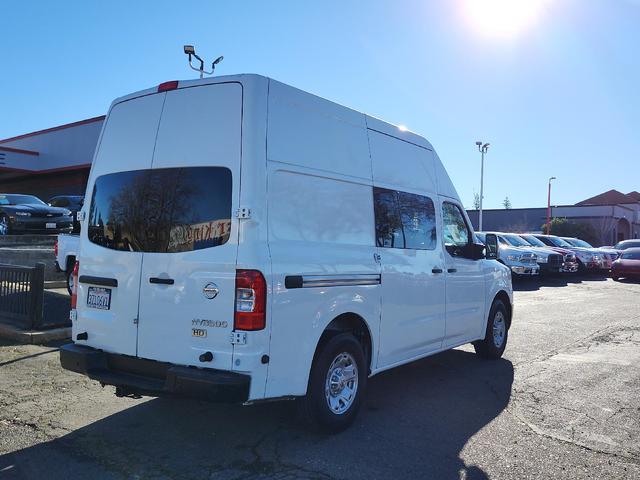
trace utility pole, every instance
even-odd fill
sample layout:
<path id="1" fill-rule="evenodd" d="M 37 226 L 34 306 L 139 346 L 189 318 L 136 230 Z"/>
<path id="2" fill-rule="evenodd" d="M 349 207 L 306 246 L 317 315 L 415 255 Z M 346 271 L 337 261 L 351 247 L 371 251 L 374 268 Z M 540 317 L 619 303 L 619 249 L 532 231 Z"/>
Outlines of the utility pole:
<path id="1" fill-rule="evenodd" d="M 479 217 L 479 226 L 478 224 L 479 231 L 482 231 L 483 221 L 483 180 L 484 160 L 484 156 L 487 152 L 490 144 L 485 142 L 484 146 L 481 141 L 477 141 L 476 144 L 481 154 L 481 179 L 480 194 Z"/>
<path id="2" fill-rule="evenodd" d="M 548 202 L 547 217 L 546 230 L 546 234 L 549 235 L 550 229 L 550 206 L 551 186 L 551 180 L 555 179 L 557 178 L 553 176 L 549 178 L 548 189 Z"/>

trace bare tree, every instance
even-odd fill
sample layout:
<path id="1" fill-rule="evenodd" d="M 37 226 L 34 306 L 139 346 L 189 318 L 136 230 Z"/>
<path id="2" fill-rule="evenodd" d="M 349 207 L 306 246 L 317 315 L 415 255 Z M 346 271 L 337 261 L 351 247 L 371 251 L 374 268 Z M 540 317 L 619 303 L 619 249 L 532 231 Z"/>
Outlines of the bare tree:
<path id="1" fill-rule="evenodd" d="M 603 215 L 595 218 L 592 221 L 597 237 L 601 245 L 609 244 L 611 240 L 611 234 L 618 224 L 618 219 L 611 216 L 607 216 Z"/>
<path id="2" fill-rule="evenodd" d="M 478 193 L 474 192 L 474 198 L 473 205 L 473 209 L 478 210 L 479 210 L 480 206 L 480 197 Z"/>
<path id="3" fill-rule="evenodd" d="M 503 201 L 503 207 L 506 209 L 511 209 L 512 207 L 511 203 L 508 196 L 507 195 Z"/>
<path id="4" fill-rule="evenodd" d="M 528 233 L 533 232 L 538 230 L 535 224 L 529 222 L 527 214 L 524 214 L 523 217 L 509 224 L 506 224 L 501 227 L 502 232 L 515 233 Z"/>

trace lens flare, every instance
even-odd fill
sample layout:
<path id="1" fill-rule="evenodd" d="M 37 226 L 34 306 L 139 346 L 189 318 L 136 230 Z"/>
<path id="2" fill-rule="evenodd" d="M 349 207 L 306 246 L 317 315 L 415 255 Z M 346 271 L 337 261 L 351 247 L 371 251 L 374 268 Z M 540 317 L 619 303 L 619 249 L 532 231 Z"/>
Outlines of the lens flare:
<path id="1" fill-rule="evenodd" d="M 466 0 L 466 13 L 470 20 L 482 33 L 494 36 L 510 36 L 518 34 L 535 22 L 545 1 L 546 0 Z"/>

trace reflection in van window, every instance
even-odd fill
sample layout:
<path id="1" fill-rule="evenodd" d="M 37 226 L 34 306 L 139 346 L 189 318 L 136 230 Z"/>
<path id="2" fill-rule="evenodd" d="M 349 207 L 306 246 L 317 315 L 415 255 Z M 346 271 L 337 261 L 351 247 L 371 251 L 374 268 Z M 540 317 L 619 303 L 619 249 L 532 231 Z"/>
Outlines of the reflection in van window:
<path id="1" fill-rule="evenodd" d="M 453 256 L 461 256 L 463 257 L 467 255 L 468 247 L 470 236 L 467 226 L 461 211 L 457 206 L 450 203 L 443 203 L 443 231 L 445 243 L 445 247 L 449 254 Z"/>
<path id="2" fill-rule="evenodd" d="M 231 171 L 223 167 L 190 167 L 131 171 L 109 174 L 97 178 L 93 189 L 89 214 L 88 237 L 91 242 L 115 250 L 143 252 L 180 252 L 217 246 L 226 243 L 229 238 L 231 219 L 232 185 Z"/>
<path id="3" fill-rule="evenodd" d="M 436 246 L 436 228 L 435 207 L 431 198 L 424 196 L 374 187 L 374 202 L 376 229 L 376 243 L 378 247 L 433 250 Z"/>

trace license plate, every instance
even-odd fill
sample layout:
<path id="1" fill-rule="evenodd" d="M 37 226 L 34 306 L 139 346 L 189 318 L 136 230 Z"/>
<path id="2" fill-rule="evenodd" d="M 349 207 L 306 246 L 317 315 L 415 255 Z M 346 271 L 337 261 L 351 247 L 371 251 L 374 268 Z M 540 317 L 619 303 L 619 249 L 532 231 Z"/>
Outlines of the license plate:
<path id="1" fill-rule="evenodd" d="M 46 223 L 46 228 L 56 228 L 56 223 L 54 222 L 52 223 Z"/>
<path id="2" fill-rule="evenodd" d="M 110 308 L 111 289 L 98 287 L 89 287 L 87 301 L 87 307 L 105 310 L 109 310 Z"/>
<path id="3" fill-rule="evenodd" d="M 195 337 L 207 338 L 207 331 L 204 329 L 191 329 L 191 335 Z"/>

